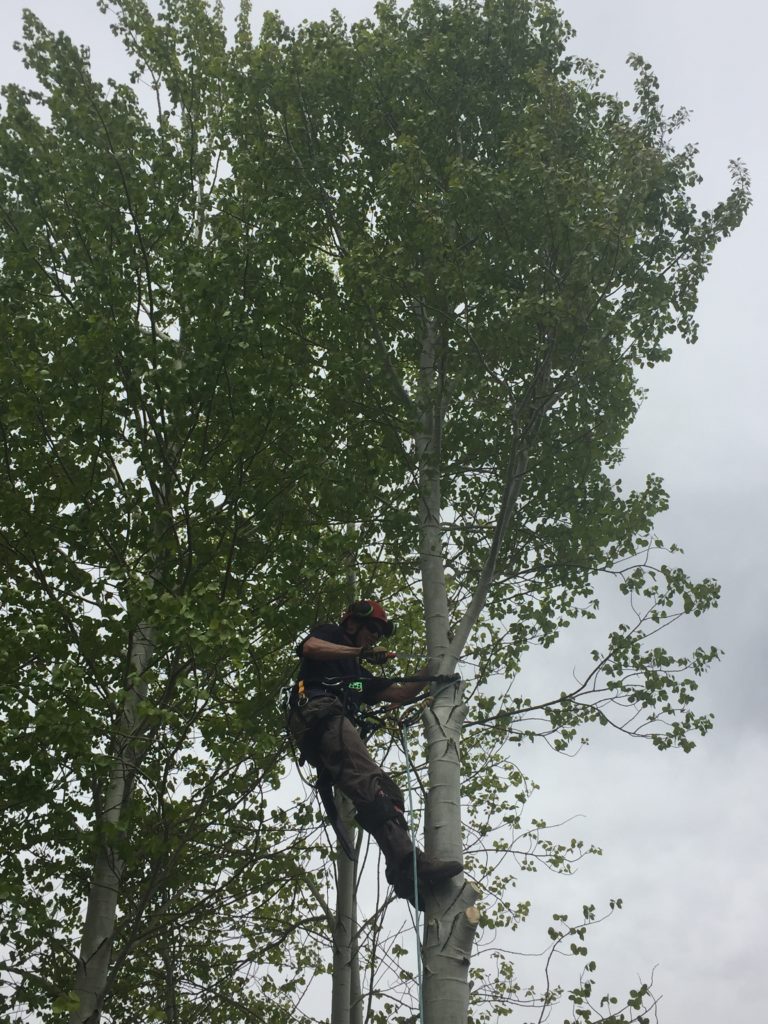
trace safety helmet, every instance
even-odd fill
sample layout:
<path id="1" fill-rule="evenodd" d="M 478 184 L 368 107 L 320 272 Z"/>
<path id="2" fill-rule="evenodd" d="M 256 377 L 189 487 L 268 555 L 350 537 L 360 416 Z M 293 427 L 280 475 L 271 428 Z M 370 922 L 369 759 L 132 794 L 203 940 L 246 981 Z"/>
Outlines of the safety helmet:
<path id="1" fill-rule="evenodd" d="M 341 620 L 341 626 L 352 617 L 364 621 L 375 621 L 381 629 L 383 636 L 388 637 L 393 634 L 395 627 L 393 622 L 389 620 L 382 605 L 374 600 L 363 600 L 352 603 L 346 610 Z"/>

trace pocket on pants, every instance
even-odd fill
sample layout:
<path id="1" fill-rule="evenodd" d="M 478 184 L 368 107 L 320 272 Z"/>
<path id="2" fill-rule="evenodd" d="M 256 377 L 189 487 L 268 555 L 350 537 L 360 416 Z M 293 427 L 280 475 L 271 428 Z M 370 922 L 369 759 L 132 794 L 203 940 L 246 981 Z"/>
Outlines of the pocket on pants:
<path id="1" fill-rule="evenodd" d="M 344 709 L 341 701 L 332 697 L 319 697 L 311 700 L 304 706 L 291 710 L 288 721 L 288 727 L 303 757 L 316 767 L 319 743 L 326 729 L 333 727 L 333 720 L 343 717 Z"/>

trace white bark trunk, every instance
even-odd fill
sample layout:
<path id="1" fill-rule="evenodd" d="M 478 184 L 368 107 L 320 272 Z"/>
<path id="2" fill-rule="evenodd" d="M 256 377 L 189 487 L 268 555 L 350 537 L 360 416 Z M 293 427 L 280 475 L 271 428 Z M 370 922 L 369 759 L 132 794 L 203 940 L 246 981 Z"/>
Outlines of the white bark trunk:
<path id="1" fill-rule="evenodd" d="M 89 895 L 74 990 L 80 1001 L 78 1008 L 70 1014 L 70 1024 L 99 1024 L 107 982 L 115 929 L 117 904 L 124 867 L 124 861 L 107 833 L 96 856 Z M 129 799 L 138 761 L 137 733 L 140 723 L 138 705 L 147 693 L 143 675 L 151 661 L 154 647 L 150 628 L 142 623 L 138 628 L 132 641 L 130 658 L 131 676 L 124 700 L 115 743 L 114 762 L 104 803 L 96 823 L 96 829 L 120 825 L 125 807 Z"/>
<path id="2" fill-rule="evenodd" d="M 440 481 L 442 436 L 443 402 L 439 364 L 438 339 L 432 321 L 426 318 L 420 365 L 418 400 L 420 415 L 420 428 L 416 436 L 416 451 L 419 475 L 420 564 L 424 597 L 425 626 L 431 667 L 434 669 L 447 651 L 449 639 L 449 615 L 444 566 L 442 529 L 440 519 L 442 502 Z"/>
<path id="3" fill-rule="evenodd" d="M 98 850 L 90 888 L 74 990 L 79 999 L 79 1006 L 70 1016 L 70 1024 L 99 1024 L 108 979 L 115 928 L 118 898 L 125 865 L 116 847 L 107 836 Z M 129 654 L 130 675 L 115 742 L 114 762 L 104 803 L 97 819 L 96 826 L 118 826 L 130 797 L 140 754 L 138 736 L 141 723 L 139 704 L 147 695 L 144 674 L 152 661 L 154 646 L 151 625 L 141 622 L 132 638 Z M 173 475 L 172 467 L 178 452 L 178 444 L 170 444 L 162 481 L 157 483 L 156 494 L 159 516 L 153 523 L 156 538 L 168 552 L 176 545 L 172 513 Z M 202 175 L 198 181 L 195 232 L 198 245 L 203 245 L 205 214 L 205 179 Z M 140 331 L 172 341 L 168 335 L 159 330 L 151 315 L 149 326 L 139 325 Z M 178 347 L 178 358 L 183 357 L 185 325 L 182 317 Z M 140 435 L 143 429 L 141 414 L 136 418 Z M 157 564 L 150 574 L 155 579 Z"/>
<path id="4" fill-rule="evenodd" d="M 363 1024 L 363 995 L 361 985 L 361 980 L 359 954 L 359 934 L 357 926 L 357 921 L 355 918 L 355 934 L 352 949 L 352 965 L 351 994 L 350 1024 Z"/>
<path id="5" fill-rule="evenodd" d="M 428 650 L 431 670 L 451 675 L 458 660 L 450 651 L 448 595 L 446 583 L 441 520 L 441 451 L 444 408 L 443 379 L 440 362 L 444 356 L 433 323 L 426 317 L 420 364 L 419 396 L 420 428 L 415 441 L 419 470 L 420 560 Z M 426 892 L 426 919 L 423 951 L 425 1024 L 466 1024 L 469 1000 L 468 968 L 479 915 L 475 905 L 475 890 L 460 876 L 433 892 Z M 436 689 L 432 706 L 423 716 L 428 747 L 429 779 L 425 824 L 425 844 L 428 857 L 463 860 L 461 817 L 460 733 L 465 713 L 459 685 Z"/>
<path id="6" fill-rule="evenodd" d="M 460 876 L 432 893 L 427 892 L 427 909 L 424 940 L 424 1024 L 466 1024 L 469 1004 L 468 972 L 479 913 L 475 905 L 476 890 Z M 460 749 L 461 729 L 466 713 L 458 684 L 443 689 L 436 694 L 432 706 L 424 714 L 429 766 L 429 787 L 426 805 L 425 844 L 428 855 L 441 859 L 463 859 L 461 820 L 461 770 Z M 453 659 L 445 658 L 440 671 L 451 672 L 456 665 Z"/>

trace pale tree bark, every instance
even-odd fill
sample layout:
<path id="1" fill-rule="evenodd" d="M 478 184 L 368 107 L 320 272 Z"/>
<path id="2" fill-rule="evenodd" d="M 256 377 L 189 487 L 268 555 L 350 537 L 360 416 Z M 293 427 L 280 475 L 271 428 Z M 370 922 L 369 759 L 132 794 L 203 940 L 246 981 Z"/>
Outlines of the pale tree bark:
<path id="1" fill-rule="evenodd" d="M 124 813 L 130 801 L 136 775 L 144 749 L 141 734 L 146 721 L 140 710 L 140 703 L 147 698 L 146 672 L 153 662 L 155 651 L 152 627 L 143 621 L 129 638 L 128 657 L 129 669 L 127 685 L 113 746 L 113 765 L 102 807 L 96 807 L 95 831 L 102 834 L 92 874 L 74 989 L 80 1005 L 70 1014 L 70 1024 L 99 1024 L 108 983 L 120 891 L 125 863 L 119 852 L 119 846 L 110 834 L 124 821 Z M 171 466 L 177 454 L 176 445 L 170 445 L 162 478 L 153 488 L 157 504 L 152 525 L 158 550 L 148 576 L 154 585 L 162 586 L 164 556 L 171 553 L 176 545 L 172 508 L 173 483 Z M 152 329 L 140 326 L 143 333 L 152 333 Z M 137 414 L 136 422 L 141 423 L 141 416 Z"/>
<path id="2" fill-rule="evenodd" d="M 362 1024 L 362 999 L 359 967 L 356 900 L 357 866 L 346 854 L 340 842 L 337 842 L 337 885 L 336 912 L 333 919 L 332 937 L 333 951 L 333 968 L 331 1024 Z M 347 556 L 347 598 L 350 604 L 357 598 L 356 552 L 352 549 Z M 336 790 L 335 797 L 337 810 L 340 820 L 347 823 L 352 821 L 354 813 L 353 803 L 342 793 Z"/>
<path id="3" fill-rule="evenodd" d="M 425 316 L 421 356 L 418 400 L 420 423 L 416 439 L 419 480 L 420 561 L 428 651 L 431 671 L 450 676 L 458 661 L 450 652 L 449 617 L 441 521 L 441 463 L 444 408 L 444 362 L 447 353 L 432 320 Z M 475 890 L 459 876 L 439 888 L 425 893 L 426 911 L 423 954 L 424 983 L 424 1013 L 426 1024 L 466 1024 L 469 993 L 467 970 L 479 914 L 474 904 Z M 428 749 L 429 781 L 425 818 L 425 844 L 428 857 L 462 860 L 460 746 L 461 724 L 465 714 L 458 684 L 434 689 L 432 705 L 424 717 Z"/>
<path id="4" fill-rule="evenodd" d="M 130 641 L 129 677 L 114 744 L 112 769 L 103 805 L 97 813 L 96 830 L 103 833 L 93 870 L 74 988 L 80 1004 L 70 1015 L 70 1024 L 95 1024 L 99 1021 L 108 978 L 115 929 L 117 905 L 125 864 L 111 833 L 119 827 L 130 798 L 141 753 L 140 734 L 142 719 L 139 709 L 140 702 L 146 697 L 145 673 L 152 660 L 154 648 L 151 627 L 141 623 Z"/>
<path id="5" fill-rule="evenodd" d="M 357 921 L 355 919 L 355 929 L 352 947 L 351 974 L 350 1024 L 363 1024 L 363 999 L 359 955 L 359 931 Z"/>
<path id="6" fill-rule="evenodd" d="M 443 538 L 440 517 L 442 503 L 440 479 L 444 409 L 444 371 L 445 349 L 432 320 L 424 316 L 425 326 L 420 361 L 417 403 L 420 421 L 415 440 L 418 471 L 419 499 L 420 564 L 424 597 L 424 607 L 427 647 L 433 671 L 447 653 L 449 641 L 449 613 L 443 553 Z"/>
<path id="7" fill-rule="evenodd" d="M 469 1001 L 468 971 L 479 914 L 475 901 L 477 894 L 475 887 L 459 876 L 432 892 L 427 890 L 423 956 L 424 970 L 424 1024 L 466 1024 Z M 428 855 L 441 859 L 463 859 L 461 824 L 461 766 L 460 751 L 461 727 L 467 711 L 461 701 L 460 685 L 453 685 L 436 694 L 431 709 L 424 714 L 425 733 L 428 747 L 429 784 L 426 806 L 425 843 Z M 440 666 L 447 672 L 452 670 L 448 656 Z"/>
<path id="8" fill-rule="evenodd" d="M 337 896 L 332 937 L 333 947 L 333 974 L 331 1024 L 354 1024 L 361 1019 L 362 1006 L 358 958 L 356 894 L 357 868 L 337 842 Z M 353 805 L 345 795 L 337 791 L 335 796 L 337 809 L 340 819 L 346 823 L 352 819 Z"/>
<path id="9" fill-rule="evenodd" d="M 114 834 L 124 821 L 145 746 L 142 735 L 146 720 L 140 709 L 141 702 L 147 698 L 147 673 L 156 655 L 151 624 L 142 621 L 128 640 L 128 659 L 129 669 L 126 689 L 113 743 L 113 763 L 103 804 L 96 807 L 95 830 L 101 837 L 92 874 L 74 989 L 80 1005 L 70 1014 L 70 1024 L 99 1024 L 108 984 L 121 884 L 125 868 Z M 171 498 L 173 491 L 171 465 L 176 452 L 172 447 L 167 458 L 164 479 L 153 487 L 157 503 L 152 525 L 158 548 L 149 576 L 154 585 L 162 586 L 164 557 L 176 547 Z"/>

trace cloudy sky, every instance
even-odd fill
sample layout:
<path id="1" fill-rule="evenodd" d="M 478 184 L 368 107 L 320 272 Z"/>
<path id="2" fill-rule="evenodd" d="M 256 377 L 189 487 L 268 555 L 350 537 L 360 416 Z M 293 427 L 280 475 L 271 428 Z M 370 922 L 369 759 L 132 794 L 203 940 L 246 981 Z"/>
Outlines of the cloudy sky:
<path id="1" fill-rule="evenodd" d="M 581 815 L 569 829 L 602 846 L 606 852 L 571 879 L 536 879 L 532 890 L 540 906 L 556 912 L 622 895 L 626 908 L 596 934 L 591 949 L 600 966 L 600 986 L 623 992 L 654 968 L 663 1024 L 720 1024 L 724 1020 L 764 1020 L 762 913 L 768 905 L 768 820 L 765 793 L 768 777 L 765 611 L 768 597 L 766 542 L 768 418 L 764 398 L 766 380 L 764 250 L 768 229 L 764 51 L 768 13 L 756 0 L 567 0 L 562 6 L 578 33 L 573 50 L 603 65 L 607 88 L 629 95 L 632 79 L 624 64 L 628 52 L 639 52 L 655 66 L 667 110 L 688 107 L 692 119 L 680 139 L 700 144 L 701 205 L 712 205 L 728 190 L 728 159 L 742 157 L 752 173 L 755 204 L 742 229 L 721 245 L 701 296 L 699 345 L 679 350 L 672 363 L 649 376 L 650 394 L 629 439 L 624 479 L 639 483 L 650 470 L 664 476 L 673 506 L 660 522 L 660 534 L 685 548 L 685 565 L 692 576 L 716 576 L 724 587 L 719 610 L 678 630 L 679 645 L 717 644 L 727 655 L 708 675 L 700 705 L 716 712 L 716 729 L 692 754 L 658 753 L 647 745 L 601 732 L 577 759 L 564 759 L 544 750 L 522 752 L 520 765 L 542 785 L 535 812 L 553 822 Z M 115 44 L 93 0 L 1 0 L 5 38 L 0 47 L 0 80 L 21 79 L 24 75 L 10 41 L 18 36 L 22 6 L 29 6 L 50 25 L 91 46 L 95 75 L 115 74 Z M 524 666 L 547 689 L 569 679 L 595 643 L 576 629 L 556 649 Z M 327 15 L 332 3 L 289 0 L 275 5 L 289 22 Z M 373 2 L 342 0 L 334 5 L 350 20 L 371 14 Z"/>

